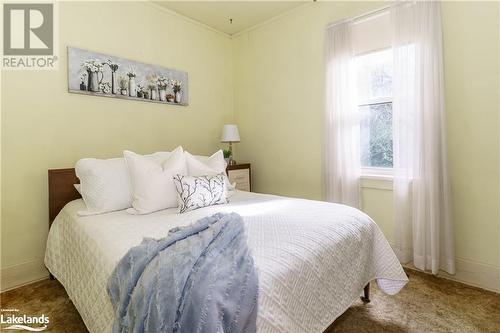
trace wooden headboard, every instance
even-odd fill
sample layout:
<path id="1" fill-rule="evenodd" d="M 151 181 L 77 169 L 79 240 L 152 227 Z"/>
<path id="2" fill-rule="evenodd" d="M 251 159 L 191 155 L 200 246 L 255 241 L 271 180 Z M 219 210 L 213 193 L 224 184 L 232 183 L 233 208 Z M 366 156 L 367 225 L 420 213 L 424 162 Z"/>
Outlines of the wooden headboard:
<path id="1" fill-rule="evenodd" d="M 73 185 L 79 183 L 79 179 L 76 176 L 74 168 L 68 168 L 66 169 L 48 169 L 49 207 L 49 225 L 51 224 L 57 215 L 66 204 L 71 201 L 82 197 L 75 188 Z"/>

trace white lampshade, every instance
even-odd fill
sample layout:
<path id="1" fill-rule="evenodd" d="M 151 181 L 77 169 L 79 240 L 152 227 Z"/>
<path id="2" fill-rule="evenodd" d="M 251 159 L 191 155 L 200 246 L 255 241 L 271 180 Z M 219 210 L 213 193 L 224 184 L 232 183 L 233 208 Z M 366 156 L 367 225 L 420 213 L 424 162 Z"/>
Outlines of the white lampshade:
<path id="1" fill-rule="evenodd" d="M 236 124 L 227 124 L 225 125 L 224 125 L 221 138 L 221 142 L 239 142 L 240 140 L 239 132 Z"/>

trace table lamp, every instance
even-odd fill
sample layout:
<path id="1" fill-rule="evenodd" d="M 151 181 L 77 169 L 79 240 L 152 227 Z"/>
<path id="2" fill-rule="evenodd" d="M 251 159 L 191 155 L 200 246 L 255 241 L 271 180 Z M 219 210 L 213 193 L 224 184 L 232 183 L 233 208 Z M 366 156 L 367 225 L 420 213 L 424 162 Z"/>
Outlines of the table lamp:
<path id="1" fill-rule="evenodd" d="M 233 157 L 232 150 L 232 143 L 235 142 L 240 142 L 240 139 L 239 132 L 236 124 L 227 124 L 223 126 L 223 129 L 221 138 L 221 142 L 225 142 L 229 143 L 229 150 L 231 153 L 230 159 L 229 161 L 229 165 L 235 165 L 236 161 L 231 157 Z"/>

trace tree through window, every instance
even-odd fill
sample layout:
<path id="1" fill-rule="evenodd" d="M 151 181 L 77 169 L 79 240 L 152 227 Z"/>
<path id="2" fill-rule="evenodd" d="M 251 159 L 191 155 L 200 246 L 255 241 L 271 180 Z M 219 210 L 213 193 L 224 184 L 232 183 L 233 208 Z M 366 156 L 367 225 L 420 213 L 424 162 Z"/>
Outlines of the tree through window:
<path id="1" fill-rule="evenodd" d="M 361 165 L 365 168 L 393 168 L 393 162 L 392 115 L 392 49 L 388 49 L 356 56 L 356 80 L 358 107 L 361 116 L 360 129 L 360 139 Z"/>

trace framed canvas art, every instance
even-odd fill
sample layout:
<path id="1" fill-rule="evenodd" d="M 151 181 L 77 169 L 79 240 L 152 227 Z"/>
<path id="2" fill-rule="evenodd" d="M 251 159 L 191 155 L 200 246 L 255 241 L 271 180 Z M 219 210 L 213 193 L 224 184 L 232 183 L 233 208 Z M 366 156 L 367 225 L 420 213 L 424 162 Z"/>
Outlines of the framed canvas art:
<path id="1" fill-rule="evenodd" d="M 133 100 L 176 105 L 188 105 L 188 76 L 186 72 L 148 64 L 77 48 L 68 47 L 68 88 L 70 93 L 75 93 L 89 95 Z"/>

